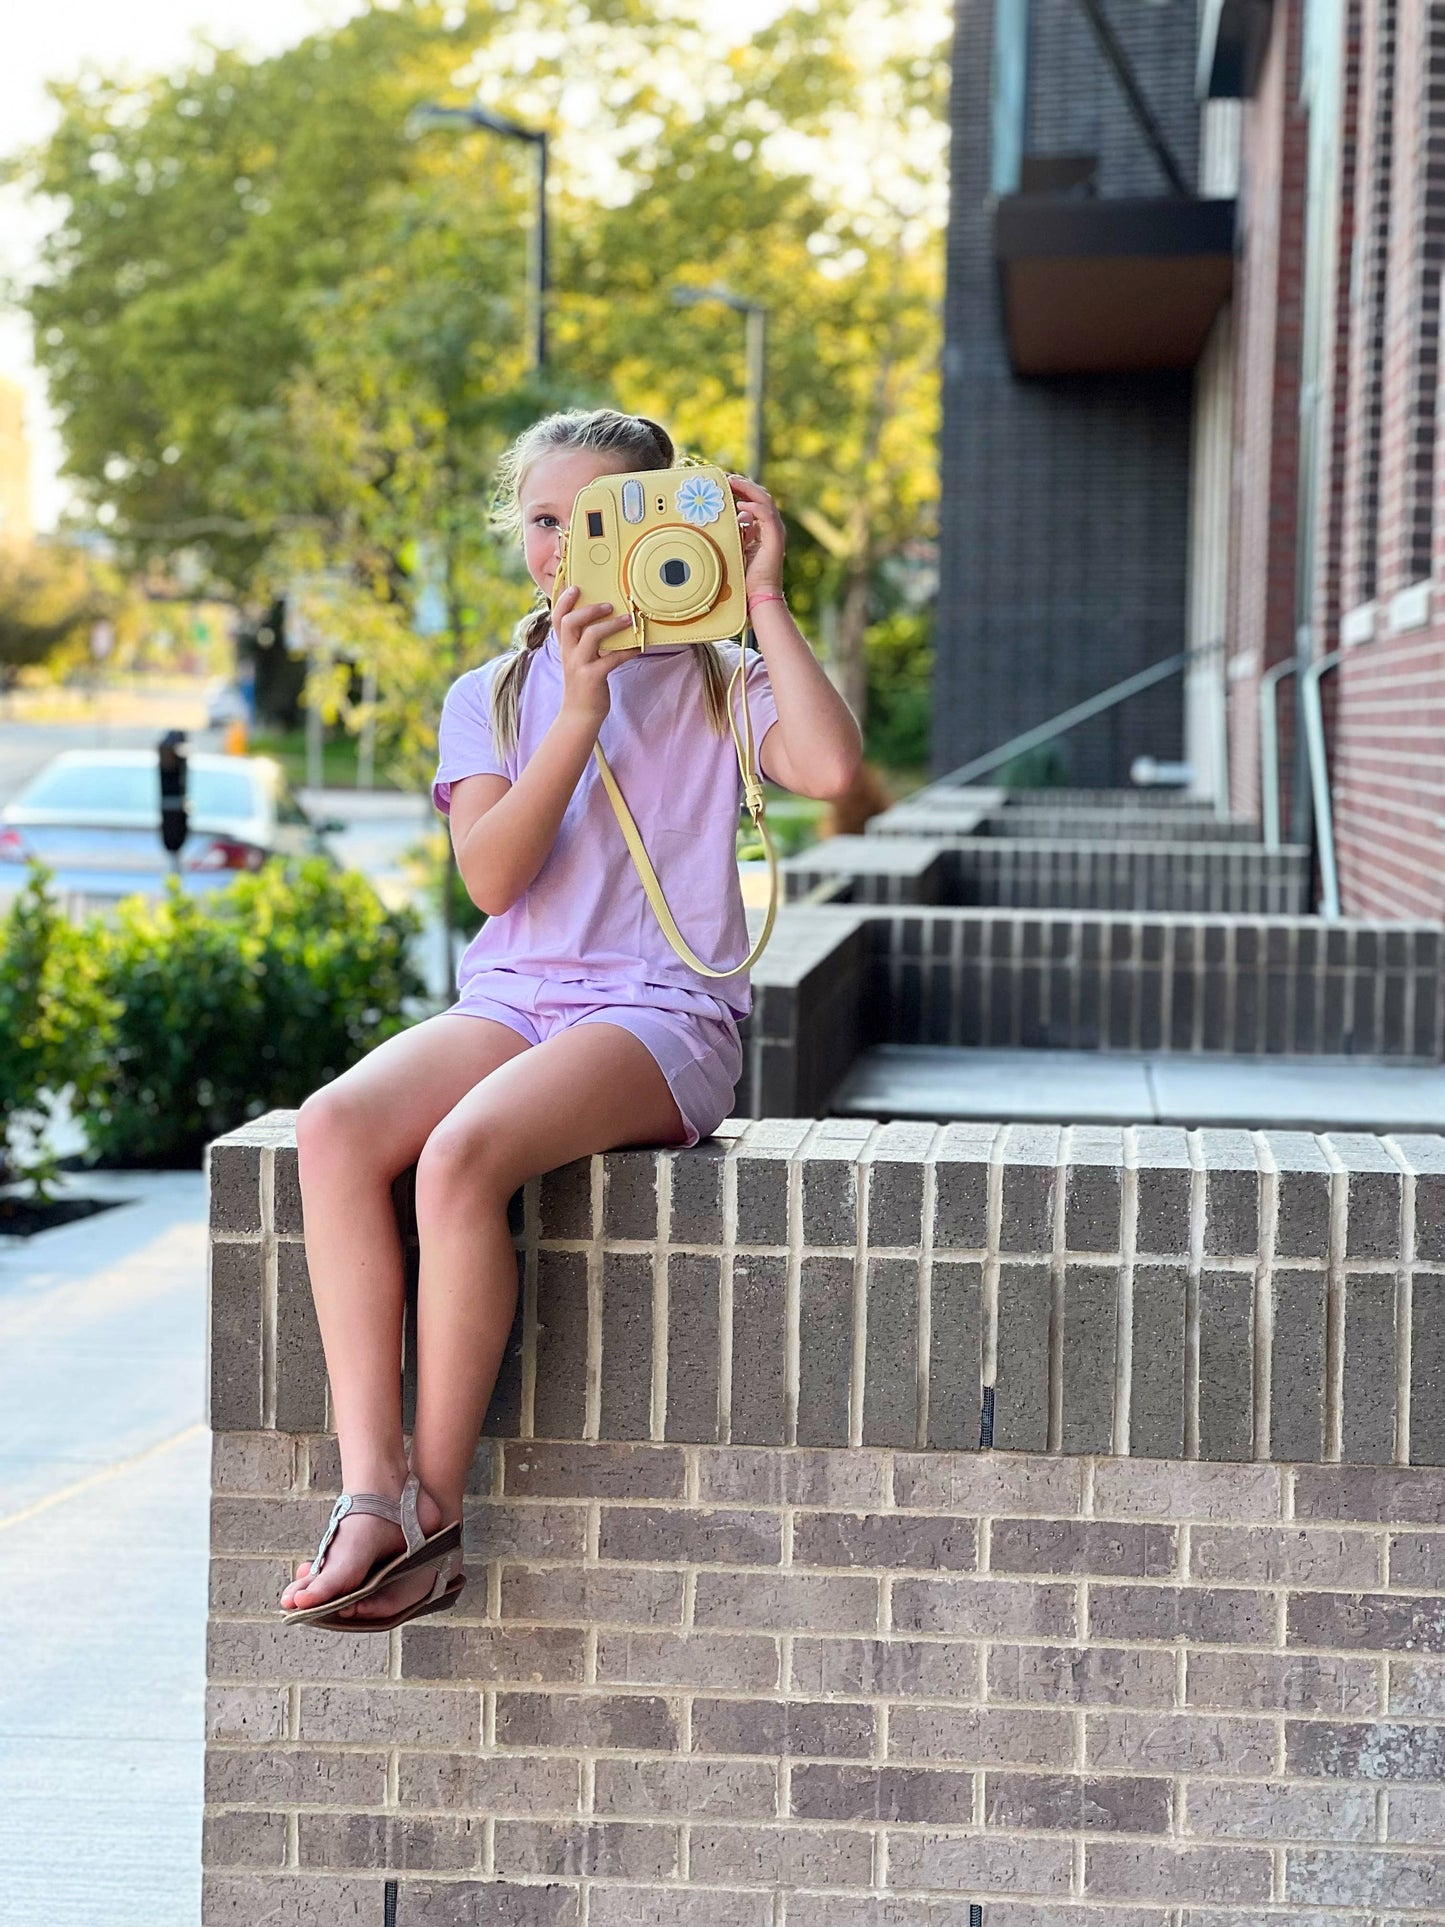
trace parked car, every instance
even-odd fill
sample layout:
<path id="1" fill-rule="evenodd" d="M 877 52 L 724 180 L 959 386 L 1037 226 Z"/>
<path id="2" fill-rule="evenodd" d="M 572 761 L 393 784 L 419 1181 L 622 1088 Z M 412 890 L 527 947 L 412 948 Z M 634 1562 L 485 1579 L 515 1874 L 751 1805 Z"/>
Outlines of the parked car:
<path id="1" fill-rule="evenodd" d="M 7 869 L 37 858 L 53 873 L 57 890 L 68 899 L 103 902 L 136 893 L 160 895 L 168 875 L 177 874 L 188 893 L 206 893 L 275 858 L 330 853 L 324 837 L 339 825 L 312 821 L 294 796 L 279 765 L 271 759 L 196 752 L 187 757 L 188 836 L 176 860 L 164 849 L 160 835 L 160 788 L 156 753 L 142 750 L 73 750 L 56 755 L 0 813 L 0 888 Z"/>

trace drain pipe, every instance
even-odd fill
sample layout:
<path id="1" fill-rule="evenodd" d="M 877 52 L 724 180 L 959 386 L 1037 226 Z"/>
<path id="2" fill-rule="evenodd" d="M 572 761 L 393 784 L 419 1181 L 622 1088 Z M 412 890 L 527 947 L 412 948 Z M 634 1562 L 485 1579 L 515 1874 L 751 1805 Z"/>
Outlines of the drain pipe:
<path id="1" fill-rule="evenodd" d="M 1340 663 L 1342 651 L 1336 650 L 1309 664 L 1300 675 L 1299 698 L 1305 734 L 1318 842 L 1322 889 L 1321 916 L 1327 920 L 1338 920 L 1341 914 L 1336 866 L 1332 809 L 1321 700 L 1319 686 L 1323 675 Z"/>
<path id="2" fill-rule="evenodd" d="M 1298 669 L 1298 659 L 1289 657 L 1276 664 L 1261 676 L 1258 687 L 1261 777 L 1261 802 L 1265 847 L 1272 850 L 1280 848 L 1282 842 L 1280 810 L 1277 693 L 1278 682 Z"/>

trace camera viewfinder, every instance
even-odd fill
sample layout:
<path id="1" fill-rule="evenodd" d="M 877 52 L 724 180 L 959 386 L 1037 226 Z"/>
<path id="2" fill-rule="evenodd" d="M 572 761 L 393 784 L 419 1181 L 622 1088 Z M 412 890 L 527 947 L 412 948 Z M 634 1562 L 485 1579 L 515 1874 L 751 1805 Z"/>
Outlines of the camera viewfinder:
<path id="1" fill-rule="evenodd" d="M 600 537 L 604 534 L 603 516 L 600 511 L 587 511 L 587 518 L 588 533 L 590 537 Z"/>

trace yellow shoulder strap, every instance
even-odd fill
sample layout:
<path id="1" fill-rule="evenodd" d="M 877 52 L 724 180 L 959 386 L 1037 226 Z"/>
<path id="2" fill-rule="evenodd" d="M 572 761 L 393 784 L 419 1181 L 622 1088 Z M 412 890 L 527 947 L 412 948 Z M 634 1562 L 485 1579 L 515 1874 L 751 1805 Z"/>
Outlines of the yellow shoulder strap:
<path id="1" fill-rule="evenodd" d="M 740 962 L 724 969 L 714 968 L 697 957 L 680 933 L 633 817 L 599 743 L 594 745 L 594 757 L 603 783 L 646 894 L 665 936 L 678 956 L 694 971 L 710 978 L 726 978 L 752 967 L 770 939 L 777 909 L 779 880 L 775 850 L 764 817 L 764 794 L 757 772 L 746 686 L 746 654 L 744 650 L 728 689 L 728 712 L 749 814 L 763 841 L 769 869 L 769 903 L 762 931 L 752 951 Z M 734 689 L 741 684 L 744 731 L 740 737 L 733 702 Z"/>

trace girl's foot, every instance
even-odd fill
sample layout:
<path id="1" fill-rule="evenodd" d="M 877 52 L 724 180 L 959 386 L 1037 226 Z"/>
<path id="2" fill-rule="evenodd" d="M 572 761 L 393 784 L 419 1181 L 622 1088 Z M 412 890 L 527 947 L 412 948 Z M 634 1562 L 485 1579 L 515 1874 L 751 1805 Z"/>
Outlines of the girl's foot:
<path id="1" fill-rule="evenodd" d="M 312 1561 L 301 1561 L 295 1578 L 285 1589 L 280 1603 L 283 1611 L 300 1611 L 324 1604 L 328 1600 L 342 1597 L 359 1587 L 377 1564 L 404 1551 L 406 1542 L 401 1526 L 369 1513 L 351 1512 L 341 1520 L 326 1554 L 321 1574 L 309 1585 Z M 379 1593 L 342 1610 L 339 1616 L 361 1619 L 370 1616 L 387 1616 L 428 1592 L 435 1575 L 426 1569 L 405 1575 Z M 418 1488 L 417 1520 L 426 1536 L 438 1532 L 444 1521 L 441 1507 L 424 1488 Z"/>

